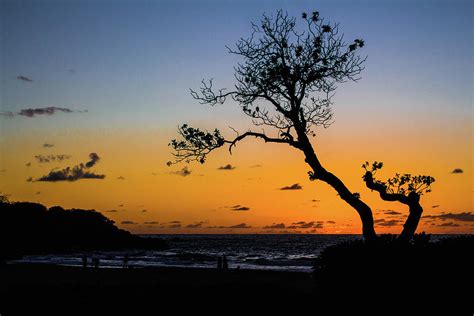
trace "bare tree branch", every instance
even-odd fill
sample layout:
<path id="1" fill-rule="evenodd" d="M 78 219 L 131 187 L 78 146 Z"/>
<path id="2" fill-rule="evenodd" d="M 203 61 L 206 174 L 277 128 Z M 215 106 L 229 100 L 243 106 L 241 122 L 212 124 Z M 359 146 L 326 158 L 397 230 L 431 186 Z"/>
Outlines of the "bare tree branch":
<path id="1" fill-rule="evenodd" d="M 270 137 L 263 133 L 248 131 L 243 134 L 239 134 L 235 129 L 231 128 L 238 135 L 233 139 L 227 140 L 221 135 L 220 131 L 216 129 L 212 133 L 188 126 L 186 123 L 179 127 L 178 132 L 182 137 L 182 140 L 173 139 L 169 144 L 174 150 L 173 154 L 175 161 L 168 162 L 168 166 L 174 164 L 181 162 L 186 162 L 197 161 L 201 163 L 204 163 L 209 153 L 229 143 L 229 152 L 232 153 L 232 148 L 236 146 L 237 143 L 248 137 L 253 137 L 262 139 L 266 142 L 273 143 L 281 143 L 288 144 L 296 148 L 300 145 L 290 136 L 281 135 L 283 136 L 280 138 L 276 138 Z"/>

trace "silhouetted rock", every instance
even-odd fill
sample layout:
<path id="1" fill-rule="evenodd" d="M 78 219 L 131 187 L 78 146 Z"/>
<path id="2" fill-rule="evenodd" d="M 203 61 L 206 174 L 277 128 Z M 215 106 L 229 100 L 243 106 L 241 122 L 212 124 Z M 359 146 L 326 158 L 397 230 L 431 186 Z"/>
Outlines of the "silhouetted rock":
<path id="1" fill-rule="evenodd" d="M 71 209 L 66 210 L 58 206 L 52 207 L 48 210 L 45 206 L 37 203 L 21 202 L 10 203 L 6 202 L 0 202 L 0 237 L 3 241 L 0 250 L 0 260 L 18 258 L 26 254 L 68 252 L 88 250 L 106 250 L 132 248 L 147 249 L 166 249 L 166 243 L 160 239 L 139 237 L 115 226 L 113 221 L 94 210 Z"/>

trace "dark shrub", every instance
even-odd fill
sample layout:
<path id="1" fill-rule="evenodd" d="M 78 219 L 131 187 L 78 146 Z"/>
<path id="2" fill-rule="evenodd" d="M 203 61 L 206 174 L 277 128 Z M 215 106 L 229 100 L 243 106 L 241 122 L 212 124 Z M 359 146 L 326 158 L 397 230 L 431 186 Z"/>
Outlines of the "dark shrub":
<path id="1" fill-rule="evenodd" d="M 429 235 L 418 234 L 410 243 L 401 243 L 393 235 L 382 235 L 376 242 L 368 243 L 361 240 L 345 242 L 326 248 L 315 261 L 314 276 L 320 294 L 330 300 L 343 297 L 363 302 L 368 300 L 373 304 L 379 303 L 383 305 L 394 304 L 399 300 L 422 307 L 433 308 L 433 302 L 439 306 L 457 308 L 470 311 L 474 307 L 472 301 L 474 236 L 470 235 L 447 238 L 436 242 L 429 242 Z"/>

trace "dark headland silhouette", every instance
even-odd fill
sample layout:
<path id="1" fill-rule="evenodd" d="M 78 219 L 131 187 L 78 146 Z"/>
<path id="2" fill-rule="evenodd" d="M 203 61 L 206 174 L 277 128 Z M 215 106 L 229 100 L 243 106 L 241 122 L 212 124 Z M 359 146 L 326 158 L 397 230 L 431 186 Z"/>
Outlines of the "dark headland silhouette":
<path id="1" fill-rule="evenodd" d="M 71 209 L 66 210 L 58 206 L 47 208 L 42 204 L 26 202 L 14 202 L 0 201 L 0 237 L 3 242 L 0 249 L 0 260 L 19 258 L 24 255 L 33 254 L 101 250 L 124 249 L 130 248 L 139 249 L 166 249 L 166 243 L 160 239 L 139 237 L 115 226 L 113 221 L 94 210 Z"/>

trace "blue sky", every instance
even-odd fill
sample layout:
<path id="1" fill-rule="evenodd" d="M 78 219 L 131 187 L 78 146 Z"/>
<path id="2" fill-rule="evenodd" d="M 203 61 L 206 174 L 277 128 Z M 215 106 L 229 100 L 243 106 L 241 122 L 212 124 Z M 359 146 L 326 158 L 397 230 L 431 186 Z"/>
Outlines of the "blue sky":
<path id="1" fill-rule="evenodd" d="M 465 116 L 471 114 L 473 37 L 472 16 L 472 3 L 459 1 L 319 1 L 2 1 L 2 110 L 16 110 L 27 107 L 56 106 L 88 110 L 90 114 L 85 127 L 116 125 L 175 126 L 183 119 L 204 119 L 210 114 L 195 104 L 188 94 L 188 88 L 198 86 L 201 78 L 215 77 L 217 85 L 228 86 L 232 85 L 232 67 L 238 59 L 227 54 L 225 45 L 232 45 L 238 38 L 249 34 L 251 21 L 258 22 L 263 12 L 271 13 L 281 7 L 297 17 L 304 11 L 319 10 L 324 17 L 339 22 L 348 41 L 361 37 L 368 43 L 363 53 L 368 55 L 367 67 L 360 84 L 343 86 L 335 104 L 354 104 L 343 109 L 352 116 L 362 112 L 361 107 L 368 111 L 376 110 L 380 103 L 432 114 Z M 16 80 L 17 75 L 25 75 L 36 81 L 34 85 Z M 232 119 L 239 112 L 228 112 L 228 118 Z"/>

